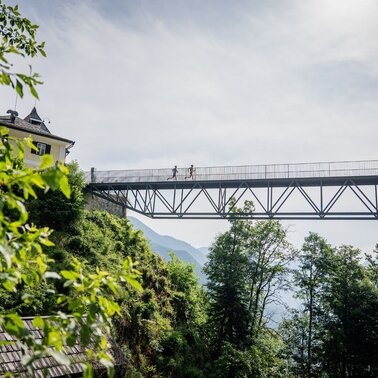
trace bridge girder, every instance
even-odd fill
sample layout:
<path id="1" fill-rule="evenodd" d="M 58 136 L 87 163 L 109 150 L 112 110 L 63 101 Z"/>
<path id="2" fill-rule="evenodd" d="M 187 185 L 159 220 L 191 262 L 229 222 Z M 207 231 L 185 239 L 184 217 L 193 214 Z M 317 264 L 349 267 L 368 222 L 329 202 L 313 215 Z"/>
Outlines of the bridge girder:
<path id="1" fill-rule="evenodd" d="M 378 199 L 377 192 L 378 176 L 371 177 L 347 177 L 334 180 L 330 178 L 305 180 L 301 179 L 240 181 L 232 184 L 226 182 L 210 183 L 198 181 L 147 183 L 90 183 L 87 188 L 92 194 L 123 207 L 152 218 L 167 219 L 171 218 L 186 219 L 282 219 L 309 219 L 358 220 L 369 220 L 378 219 Z M 356 211 L 350 208 L 341 211 L 333 210 L 341 200 L 347 191 L 361 204 L 361 210 Z M 235 212 L 235 208 L 241 208 L 245 199 L 252 200 L 256 206 L 256 210 L 250 213 Z M 307 211 L 290 210 L 290 202 L 295 201 L 294 196 L 300 197 L 306 203 Z M 324 192 L 332 187 L 332 194 L 326 197 Z"/>

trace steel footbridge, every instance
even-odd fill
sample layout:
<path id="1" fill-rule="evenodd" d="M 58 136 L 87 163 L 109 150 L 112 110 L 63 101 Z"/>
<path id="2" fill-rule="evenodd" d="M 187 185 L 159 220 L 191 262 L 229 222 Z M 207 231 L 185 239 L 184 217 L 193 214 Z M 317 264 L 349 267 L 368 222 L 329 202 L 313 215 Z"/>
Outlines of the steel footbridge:
<path id="1" fill-rule="evenodd" d="M 115 170 L 98 171 L 93 167 L 90 172 L 85 172 L 88 191 L 93 195 L 116 204 L 122 207 L 153 218 L 210 219 L 252 218 L 257 219 L 323 219 L 346 220 L 367 220 L 378 219 L 378 160 L 363 161 L 324 162 L 314 163 L 205 167 L 195 167 L 191 176 L 188 168 L 178 168 L 176 177 L 172 177 L 172 169 Z M 252 200 L 256 209 L 248 214 L 238 209 L 242 208 L 245 200 Z"/>

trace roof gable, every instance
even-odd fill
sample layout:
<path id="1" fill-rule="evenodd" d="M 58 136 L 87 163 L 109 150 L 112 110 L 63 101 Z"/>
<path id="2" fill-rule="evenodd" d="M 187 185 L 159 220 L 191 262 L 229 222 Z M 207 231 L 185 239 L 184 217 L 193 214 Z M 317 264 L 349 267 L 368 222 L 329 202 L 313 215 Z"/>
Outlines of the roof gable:
<path id="1" fill-rule="evenodd" d="M 34 126 L 38 126 L 40 130 L 42 130 L 48 133 L 50 133 L 49 129 L 47 127 L 39 115 L 35 107 L 34 106 L 30 114 L 26 116 L 23 120 L 30 124 L 31 124 Z"/>

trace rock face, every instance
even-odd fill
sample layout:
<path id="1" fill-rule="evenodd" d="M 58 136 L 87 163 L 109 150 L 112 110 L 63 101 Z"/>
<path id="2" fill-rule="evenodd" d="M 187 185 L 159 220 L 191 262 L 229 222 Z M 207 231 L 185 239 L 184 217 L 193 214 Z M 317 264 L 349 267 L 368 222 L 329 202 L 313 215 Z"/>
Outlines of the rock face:
<path id="1" fill-rule="evenodd" d="M 126 219 L 126 208 L 99 197 L 95 196 L 93 196 L 89 193 L 87 194 L 86 195 L 86 206 L 85 206 L 87 210 L 98 210 L 105 211 L 110 212 L 108 213 L 121 217 L 125 217 Z"/>

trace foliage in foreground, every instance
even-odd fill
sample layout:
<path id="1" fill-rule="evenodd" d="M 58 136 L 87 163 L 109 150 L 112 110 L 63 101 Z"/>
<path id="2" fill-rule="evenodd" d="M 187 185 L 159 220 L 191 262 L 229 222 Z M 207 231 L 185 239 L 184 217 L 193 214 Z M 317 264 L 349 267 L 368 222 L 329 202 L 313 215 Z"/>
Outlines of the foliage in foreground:
<path id="1" fill-rule="evenodd" d="M 26 139 L 23 143 L 8 137 L 6 129 L 0 129 L 0 286 L 9 294 L 21 293 L 20 299 L 23 305 L 27 306 L 35 286 L 48 287 L 47 294 L 57 298 L 54 311 L 45 314 L 52 315 L 47 318 L 36 317 L 33 322 L 34 326 L 43 330 L 44 334 L 42 341 L 37 343 L 14 308 L 4 308 L 0 315 L 0 325 L 21 343 L 23 356 L 21 362 L 32 375 L 33 361 L 42 356 L 51 356 L 61 363 L 71 363 L 62 351 L 65 345 L 73 346 L 78 338 L 87 353 L 88 361 L 97 360 L 111 371 L 112 357 L 108 352 L 110 346 L 108 340 L 112 316 L 116 313 L 120 315 L 120 307 L 108 294 L 117 296 L 124 282 L 129 282 L 134 288 L 142 290 L 137 278 L 139 272 L 134 269 L 131 257 L 125 260 L 118 271 L 113 275 L 97 268 L 91 274 L 86 274 L 79 260 L 70 258 L 70 267 L 58 271 L 54 268 L 52 259 L 43 250 L 54 245 L 49 238 L 51 231 L 46 227 L 40 228 L 28 223 L 28 214 L 24 202 L 30 197 L 36 198 L 36 188 L 46 190 L 61 190 L 66 197 L 70 197 L 71 191 L 67 180 L 68 169 L 60 163 L 52 166 L 52 156 L 44 155 L 39 169 L 25 168 L 22 163 L 25 145 L 34 148 L 31 140 Z M 92 370 L 91 365 L 87 363 L 86 374 L 91 375 Z M 53 280 L 58 281 L 60 285 L 48 285 Z"/>
<path id="2" fill-rule="evenodd" d="M 38 99 L 38 94 L 35 87 L 42 83 L 38 74 L 32 72 L 31 66 L 29 66 L 29 74 L 12 71 L 12 64 L 10 63 L 9 56 L 15 56 L 28 57 L 32 58 L 38 55 L 46 56 L 44 49 L 45 42 L 39 43 L 36 39 L 36 34 L 38 26 L 32 23 L 29 19 L 22 17 L 17 6 L 8 6 L 1 0 L 0 1 L 0 35 L 1 39 L 0 44 L 0 85 L 4 85 L 12 87 L 21 98 L 24 94 L 24 86 L 26 86 L 34 97 Z"/>

